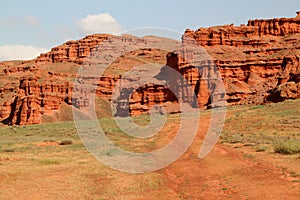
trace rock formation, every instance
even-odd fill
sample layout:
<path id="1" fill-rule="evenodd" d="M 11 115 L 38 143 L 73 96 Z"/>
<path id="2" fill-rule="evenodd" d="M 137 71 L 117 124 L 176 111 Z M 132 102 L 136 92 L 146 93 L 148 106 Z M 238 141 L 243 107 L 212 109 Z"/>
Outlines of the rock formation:
<path id="1" fill-rule="evenodd" d="M 264 20 L 250 20 L 247 26 L 243 25 L 239 26 L 229 25 L 206 28 L 201 28 L 195 31 L 187 29 L 182 38 L 183 45 L 196 41 L 197 44 L 205 49 L 212 58 L 213 63 L 203 63 L 199 66 L 193 66 L 184 62 L 184 60 L 178 55 L 170 53 L 167 57 L 167 64 L 182 74 L 184 80 L 173 80 L 181 82 L 180 87 L 176 88 L 176 95 L 179 99 L 166 95 L 168 88 L 162 88 L 157 92 L 166 98 L 156 102 L 164 102 L 169 101 L 174 102 L 177 100 L 186 102 L 193 106 L 198 106 L 201 108 L 209 108 L 211 103 L 212 94 L 216 94 L 216 90 L 209 90 L 205 71 L 213 69 L 213 65 L 215 64 L 222 77 L 226 92 L 226 100 L 229 105 L 262 104 L 271 101 L 275 102 L 282 101 L 286 99 L 294 99 L 299 97 L 299 79 L 300 75 L 299 71 L 300 27 L 300 12 L 297 12 L 297 18 L 287 18 Z M 123 109 L 127 110 L 126 104 L 134 115 L 149 111 L 151 104 L 139 99 L 139 100 L 132 100 L 126 103 L 122 100 Z M 134 96 L 148 96 L 142 93 L 154 87 L 152 85 L 139 90 Z M 193 91 L 188 91 L 185 82 L 192 86 Z M 141 110 L 136 104 L 143 105 Z M 172 89 L 172 83 L 168 86 Z"/>
<path id="2" fill-rule="evenodd" d="M 300 24 L 299 11 L 296 18 L 287 18 L 264 20 L 249 20 L 248 25 L 235 26 L 231 25 L 221 26 L 209 28 L 201 28 L 195 31 L 187 29 L 183 36 L 183 43 L 190 38 L 195 40 L 199 45 L 203 46 L 212 57 L 222 76 L 226 90 L 226 99 L 229 105 L 244 104 L 261 104 L 273 98 L 266 98 L 271 94 L 273 90 L 277 91 L 281 84 L 292 81 L 298 82 L 299 67 L 300 31 Z M 291 98 L 296 95 L 287 95 L 280 99 Z"/>
<path id="3" fill-rule="evenodd" d="M 80 64 L 82 64 L 85 58 L 90 55 L 92 51 L 96 49 L 99 44 L 103 41 L 108 39 L 113 36 L 112 35 L 104 34 L 95 34 L 93 35 L 89 35 L 82 39 L 83 40 L 73 41 L 69 41 L 60 46 L 51 49 L 51 51 L 47 53 L 41 54 L 36 60 L 36 62 L 49 62 L 53 63 L 62 62 L 72 62 Z"/>
<path id="4" fill-rule="evenodd" d="M 271 101 L 276 102 L 300 97 L 300 12 L 297 12 L 297 16 L 293 18 L 286 18 L 262 20 L 249 20 L 247 25 L 236 26 L 232 25 L 219 26 L 207 28 L 201 28 L 195 31 L 187 29 L 182 37 L 182 43 L 187 45 L 192 42 L 205 49 L 211 57 L 197 66 L 184 62 L 194 56 L 192 52 L 186 51 L 183 55 L 150 48 L 142 48 L 147 43 L 158 43 L 164 39 L 154 37 L 138 38 L 129 35 L 119 36 L 104 34 L 96 34 L 87 36 L 80 40 L 67 42 L 60 46 L 53 48 L 50 52 L 40 55 L 36 60 L 19 62 L 0 62 L 0 118 L 4 119 L 4 123 L 21 125 L 43 123 L 43 117 L 61 109 L 62 104 L 74 106 L 80 110 L 87 109 L 89 105 L 90 91 L 75 87 L 73 81 L 79 68 L 86 61 L 87 57 L 92 56 L 102 48 L 100 44 L 104 42 L 126 41 L 135 46 L 137 50 L 128 52 L 112 63 L 110 67 L 100 79 L 90 74 L 77 81 L 95 84 L 97 96 L 110 101 L 114 89 L 125 72 L 134 66 L 149 62 L 156 62 L 169 66 L 178 72 L 182 76 L 171 76 L 167 85 L 153 84 L 145 84 L 134 90 L 124 88 L 120 93 L 120 97 L 116 103 L 116 115 L 123 116 L 128 114 L 135 115 L 149 112 L 154 105 L 159 104 L 169 112 L 181 112 L 177 102 L 186 102 L 192 106 L 206 109 L 217 105 L 212 105 L 212 98 L 219 99 L 224 98 L 228 105 L 261 104 Z M 209 82 L 208 78 L 217 73 L 216 68 L 219 72 L 226 90 L 226 94 L 218 93 L 220 82 Z M 109 50 L 112 56 L 122 49 L 116 48 Z M 161 73 L 169 73 L 162 68 Z M 77 96 L 73 96 L 75 89 Z"/>

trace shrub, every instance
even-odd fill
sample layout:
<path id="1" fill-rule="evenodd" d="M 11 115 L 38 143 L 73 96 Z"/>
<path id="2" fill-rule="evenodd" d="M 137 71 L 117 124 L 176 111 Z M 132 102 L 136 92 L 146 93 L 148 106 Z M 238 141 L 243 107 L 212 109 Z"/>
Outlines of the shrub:
<path id="1" fill-rule="evenodd" d="M 10 149 L 2 149 L 2 152 L 5 152 L 10 153 L 15 152 L 15 149 L 14 149 L 8 148 Z"/>
<path id="2" fill-rule="evenodd" d="M 258 152 L 263 152 L 268 150 L 268 147 L 263 145 L 259 145 L 255 147 L 255 151 Z"/>
<path id="3" fill-rule="evenodd" d="M 56 160 L 49 160 L 45 159 L 47 160 L 41 160 L 37 161 L 40 163 L 38 164 L 45 165 L 51 165 L 60 164 L 60 162 Z"/>
<path id="4" fill-rule="evenodd" d="M 47 139 L 42 142 L 56 142 L 56 141 L 51 139 Z"/>
<path id="5" fill-rule="evenodd" d="M 73 141 L 71 140 L 64 140 L 59 143 L 61 145 L 68 145 L 73 144 Z"/>
<path id="6" fill-rule="evenodd" d="M 300 153 L 300 141 L 298 140 L 288 140 L 284 141 L 278 141 L 274 143 L 274 150 L 276 153 L 289 154 L 293 154 Z"/>
<path id="7" fill-rule="evenodd" d="M 241 134 L 237 133 L 236 134 L 228 135 L 230 134 L 225 134 L 221 136 L 222 140 L 222 142 L 232 144 L 238 143 L 242 143 L 243 142 L 243 138 Z"/>

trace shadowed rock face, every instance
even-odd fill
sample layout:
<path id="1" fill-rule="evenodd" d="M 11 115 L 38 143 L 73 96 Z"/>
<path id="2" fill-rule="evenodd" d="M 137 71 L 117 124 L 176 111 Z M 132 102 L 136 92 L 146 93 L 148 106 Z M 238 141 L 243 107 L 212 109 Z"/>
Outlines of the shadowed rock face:
<path id="1" fill-rule="evenodd" d="M 226 91 L 225 99 L 229 105 L 256 104 L 261 104 L 271 101 L 275 102 L 298 98 L 300 93 L 300 13 L 296 12 L 298 17 L 263 20 L 249 20 L 247 25 L 236 26 L 229 25 L 206 28 L 201 28 L 195 31 L 187 29 L 182 37 L 182 43 L 187 44 L 192 41 L 196 41 L 197 45 L 204 48 L 211 57 L 211 62 L 204 62 L 199 66 L 195 66 L 185 63 L 185 59 L 174 53 L 161 51 L 156 49 L 140 49 L 143 42 L 156 42 L 162 38 L 141 39 L 131 36 L 116 36 L 104 34 L 89 35 L 80 40 L 67 42 L 60 46 L 53 48 L 50 52 L 40 55 L 37 59 L 30 61 L 13 61 L 0 63 L 0 118 L 4 119 L 4 123 L 21 125 L 42 123 L 45 116 L 61 110 L 62 105 L 74 106 L 80 110 L 84 110 L 89 108 L 90 91 L 82 89 L 73 94 L 78 88 L 74 87 L 73 81 L 80 66 L 84 63 L 85 59 L 96 51 L 101 51 L 99 45 L 104 41 L 125 40 L 135 42 L 138 50 L 130 52 L 113 63 L 110 70 L 99 81 L 99 77 L 87 76 L 79 81 L 95 83 L 96 87 L 96 95 L 101 98 L 110 100 L 114 89 L 119 82 L 121 75 L 132 67 L 149 62 L 157 62 L 171 67 L 183 76 L 171 76 L 169 83 L 165 86 L 157 84 L 150 84 L 144 85 L 135 90 L 131 91 L 132 95 L 128 95 L 123 89 L 116 105 L 116 115 L 122 116 L 127 115 L 125 110 L 129 110 L 130 115 L 138 115 L 149 112 L 151 107 L 156 104 L 162 105 L 167 112 L 181 112 L 177 102 L 184 102 L 204 109 L 212 107 L 210 89 L 215 94 L 218 90 L 218 84 L 208 86 L 207 76 L 216 73 L 214 66 L 218 69 L 223 81 Z M 193 53 L 187 52 L 184 56 L 193 57 Z M 163 70 L 159 73 L 169 73 Z"/>
<path id="2" fill-rule="evenodd" d="M 203 63 L 202 66 L 192 66 L 184 62 L 184 59 L 177 55 L 172 53 L 167 54 L 167 65 L 180 72 L 186 80 L 173 80 L 181 82 L 181 87 L 176 88 L 176 94 L 180 101 L 184 101 L 194 106 L 196 102 L 200 108 L 207 108 L 211 107 L 210 93 L 208 87 L 208 83 L 205 74 L 213 74 L 212 70 L 215 63 L 220 73 L 226 90 L 226 100 L 229 105 L 262 104 L 271 101 L 276 102 L 291 98 L 291 99 L 298 98 L 299 90 L 297 90 L 300 77 L 299 71 L 300 47 L 300 23 L 299 12 L 296 18 L 288 18 L 264 20 L 250 20 L 247 25 L 236 26 L 230 25 L 207 28 L 201 28 L 195 31 L 187 29 L 182 38 L 183 43 L 195 42 L 206 50 L 214 63 Z M 196 100 L 194 94 L 186 90 L 184 82 L 190 83 L 196 95 Z M 175 101 L 173 97 L 166 100 L 169 101 Z M 140 94 L 147 90 L 146 87 Z M 168 86 L 172 89 L 172 83 Z M 289 91 L 290 85 L 293 89 Z"/>

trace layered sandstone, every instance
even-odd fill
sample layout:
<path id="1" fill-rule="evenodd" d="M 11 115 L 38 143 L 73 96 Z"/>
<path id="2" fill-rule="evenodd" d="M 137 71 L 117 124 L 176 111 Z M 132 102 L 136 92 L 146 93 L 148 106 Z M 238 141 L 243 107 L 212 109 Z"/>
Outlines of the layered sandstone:
<path id="1" fill-rule="evenodd" d="M 153 103 L 144 100 L 145 97 L 159 104 L 166 102 L 174 102 L 179 101 L 188 103 L 194 107 L 207 108 L 211 107 L 211 101 L 214 95 L 218 96 L 224 94 L 218 94 L 217 90 L 220 85 L 216 82 L 212 84 L 208 77 L 213 76 L 215 72 L 211 69 L 217 68 L 223 80 L 226 92 L 225 99 L 229 105 L 248 104 L 260 104 L 270 101 L 280 101 L 291 98 L 292 99 L 299 97 L 299 53 L 300 45 L 299 41 L 300 37 L 300 12 L 297 12 L 297 17 L 265 20 L 249 20 L 248 25 L 243 25 L 239 26 L 229 25 L 206 28 L 201 28 L 195 31 L 187 29 L 182 38 L 183 45 L 188 45 L 195 42 L 201 47 L 205 49 L 211 57 L 197 66 L 184 62 L 193 58 L 195 52 L 187 52 L 183 55 L 171 53 L 167 56 L 167 65 L 178 71 L 183 76 L 174 78 L 167 87 L 157 86 L 157 91 L 153 94 L 154 85 L 145 86 L 134 92 L 129 102 L 124 99 L 120 99 L 120 115 L 127 110 L 134 115 L 149 111 Z M 167 95 L 169 88 L 176 93 L 173 95 Z M 156 100 L 156 94 L 160 97 Z"/>
<path id="2" fill-rule="evenodd" d="M 69 83 L 53 79 L 53 80 L 44 81 L 43 83 L 39 83 L 37 78 L 25 78 L 20 80 L 19 91 L 13 103 L 10 118 L 10 122 L 13 124 L 23 125 L 28 124 L 38 124 L 42 122 L 42 115 L 45 114 L 50 113 L 55 110 L 58 110 L 63 102 L 70 104 L 72 104 L 71 91 L 71 87 Z"/>
<path id="3" fill-rule="evenodd" d="M 99 97 L 110 101 L 115 86 L 123 73 L 135 66 L 142 65 L 148 62 L 153 62 L 164 63 L 166 52 L 160 49 L 142 48 L 147 44 L 155 44 L 161 40 L 155 37 L 145 38 L 139 38 L 128 35 L 120 36 L 115 36 L 103 34 L 95 34 L 76 41 L 70 41 L 60 46 L 54 48 L 49 52 L 41 55 L 36 59 L 30 62 L 14 63 L 0 63 L 0 70 L 2 79 L 4 84 L 0 86 L 0 118 L 4 119 L 4 123 L 21 125 L 32 124 L 37 124 L 43 122 L 43 116 L 49 116 L 61 110 L 62 105 L 66 104 L 75 107 L 80 110 L 89 109 L 90 103 L 91 92 L 93 92 Z M 92 67 L 94 61 L 101 62 L 108 64 L 106 58 L 98 60 L 92 58 L 105 48 L 109 48 L 110 54 L 117 58 L 105 72 L 99 78 L 99 74 L 89 71 Z M 94 89 L 78 87 L 74 87 L 74 81 L 77 75 L 77 70 L 81 67 L 87 67 L 89 72 L 81 76 L 77 77 L 77 83 L 91 85 Z M 118 46 L 108 45 L 112 42 L 119 43 L 129 42 L 134 50 L 127 52 L 126 48 L 122 50 L 127 54 L 118 56 L 120 50 Z M 107 42 L 102 45 L 103 41 Z"/>
<path id="4" fill-rule="evenodd" d="M 109 39 L 113 35 L 103 34 L 96 34 L 92 35 L 89 35 L 82 39 L 77 41 L 69 41 L 61 45 L 51 49 L 51 51 L 47 53 L 41 54 L 36 60 L 37 63 L 44 62 L 49 62 L 53 63 L 62 62 L 72 62 L 80 64 L 82 64 L 85 58 L 90 55 L 92 51 L 96 49 L 99 44 L 105 40 Z"/>
<path id="5" fill-rule="evenodd" d="M 277 91 L 281 84 L 293 81 L 298 81 L 299 67 L 299 53 L 300 45 L 299 41 L 300 35 L 300 20 L 298 11 L 296 18 L 287 18 L 264 20 L 249 20 L 248 25 L 235 26 L 231 25 L 208 28 L 207 29 L 201 28 L 195 31 L 187 30 L 183 36 L 183 42 L 188 42 L 190 38 L 194 39 L 199 45 L 204 47 L 211 56 L 221 75 L 226 89 L 226 99 L 228 103 L 232 105 L 241 104 L 261 104 L 273 98 L 266 98 L 271 94 L 273 89 Z M 280 99 L 295 98 L 295 95 L 285 95 Z M 183 65 L 179 61 L 178 66 Z"/>
<path id="6" fill-rule="evenodd" d="M 291 34 L 295 34 L 300 33 L 300 21 L 299 12 L 297 12 L 297 17 L 293 18 L 280 18 L 264 20 L 249 20 L 247 26 L 243 25 L 239 26 L 230 25 L 210 27 L 211 28 L 199 28 L 198 30 L 194 31 L 187 29 L 184 34 L 183 38 L 188 37 L 195 39 L 201 46 L 208 46 L 225 45 L 239 47 L 247 46 L 254 47 L 266 47 L 271 46 L 266 39 L 266 37 L 273 36 L 285 36 Z"/>
<path id="7" fill-rule="evenodd" d="M 225 99 L 229 105 L 262 104 L 271 101 L 276 102 L 300 97 L 300 11 L 295 18 L 286 18 L 263 20 L 249 20 L 247 25 L 236 26 L 229 25 L 206 28 L 201 28 L 195 31 L 187 29 L 182 37 L 182 46 L 194 43 L 206 51 L 210 57 L 203 60 L 196 66 L 186 61 L 195 58 L 195 52 L 186 50 L 180 54 L 173 52 L 168 52 L 159 48 L 150 48 L 166 39 L 152 37 L 144 38 L 137 38 L 129 35 L 117 36 L 102 34 L 96 34 L 88 36 L 80 40 L 67 42 L 60 46 L 54 48 L 49 52 L 41 55 L 33 61 L 15 63 L 11 62 L 0 63 L 0 76 L 3 81 L 0 85 L 0 118 L 4 118 L 6 123 L 23 125 L 41 123 L 44 116 L 60 110 L 64 103 L 82 110 L 89 108 L 90 93 L 95 92 L 97 96 L 110 101 L 115 88 L 120 82 L 125 72 L 136 66 L 151 62 L 165 64 L 177 71 L 180 75 L 174 75 L 163 67 L 156 77 L 169 77 L 167 84 L 151 83 L 142 85 L 135 89 L 124 87 L 120 92 L 119 99 L 115 100 L 116 115 L 122 116 L 131 115 L 138 115 L 149 112 L 154 105 L 159 105 L 169 112 L 180 112 L 179 102 L 187 103 L 194 107 L 199 107 L 204 109 L 217 106 L 217 100 L 212 106 L 212 100 Z M 110 66 L 100 78 L 92 72 L 78 78 L 77 82 L 93 85 L 95 90 L 84 89 L 76 87 L 73 83 L 78 69 L 82 66 L 88 67 L 98 63 L 86 58 L 95 56 L 103 50 L 108 52 L 101 64 L 110 64 Z M 222 79 L 210 81 L 219 72 Z M 131 48 L 117 45 L 125 41 Z M 125 80 L 129 83 L 138 80 L 134 77 Z M 110 57 L 119 58 L 110 63 Z M 226 93 L 222 93 L 222 84 L 224 84 Z M 150 66 L 148 73 L 152 72 Z M 157 112 L 162 112 L 159 107 Z"/>

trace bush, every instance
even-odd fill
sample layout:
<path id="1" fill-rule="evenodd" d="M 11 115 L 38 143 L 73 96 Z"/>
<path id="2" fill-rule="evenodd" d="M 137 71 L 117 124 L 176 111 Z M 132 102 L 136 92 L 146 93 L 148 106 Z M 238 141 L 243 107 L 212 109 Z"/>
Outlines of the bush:
<path id="1" fill-rule="evenodd" d="M 255 151 L 258 152 L 263 152 L 268 150 L 268 147 L 263 145 L 259 145 L 255 147 Z"/>
<path id="2" fill-rule="evenodd" d="M 15 149 L 9 148 L 5 149 L 2 149 L 2 152 L 11 152 L 9 153 L 14 152 L 15 152 Z"/>
<path id="3" fill-rule="evenodd" d="M 293 154 L 300 153 L 300 141 L 298 140 L 288 140 L 284 141 L 279 141 L 274 143 L 274 150 L 276 153 L 289 154 Z"/>
<path id="4" fill-rule="evenodd" d="M 238 143 L 242 143 L 243 141 L 243 136 L 241 134 L 237 133 L 236 134 L 228 135 L 230 134 L 225 134 L 221 136 L 222 142 L 225 143 L 234 144 Z"/>
<path id="5" fill-rule="evenodd" d="M 60 164 L 60 162 L 56 160 L 39 160 L 39 162 L 38 160 L 39 164 L 44 165 L 51 165 Z"/>
<path id="6" fill-rule="evenodd" d="M 56 142 L 56 141 L 51 139 L 47 139 L 42 142 Z"/>
<path id="7" fill-rule="evenodd" d="M 61 145 L 68 145 L 73 144 L 73 141 L 71 140 L 64 140 L 59 143 Z"/>

